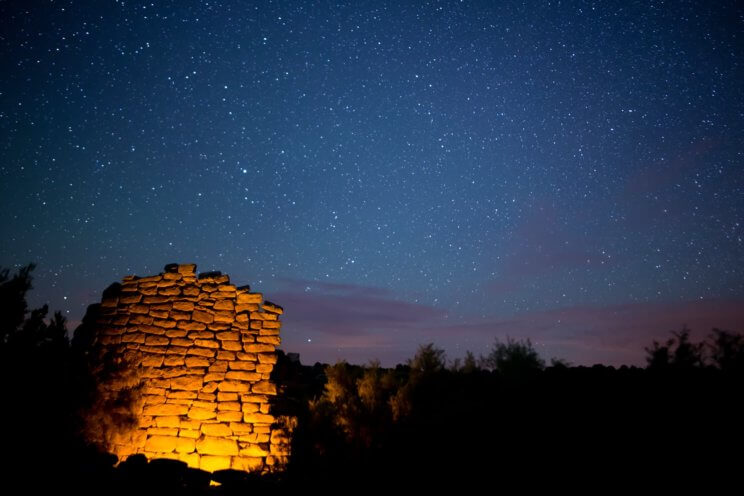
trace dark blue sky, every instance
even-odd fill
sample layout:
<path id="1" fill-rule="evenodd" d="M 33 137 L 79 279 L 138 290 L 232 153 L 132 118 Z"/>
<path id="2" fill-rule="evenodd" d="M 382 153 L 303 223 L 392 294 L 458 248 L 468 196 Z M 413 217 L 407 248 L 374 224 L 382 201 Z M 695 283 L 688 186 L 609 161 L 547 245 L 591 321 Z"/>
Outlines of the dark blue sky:
<path id="1" fill-rule="evenodd" d="M 48 302 L 75 323 L 108 284 L 128 274 L 151 275 L 170 262 L 196 262 L 201 270 L 221 270 L 285 306 L 284 350 L 300 352 L 304 362 L 379 359 L 390 365 L 412 355 L 419 343 L 435 341 L 454 359 L 468 349 L 484 354 L 495 337 L 531 337 L 544 357 L 559 356 L 576 363 L 643 363 L 643 347 L 686 324 L 704 336 L 712 326 L 744 330 L 744 10 L 736 1 L 614 2 L 171 2 L 57 1 L 0 3 L 0 266 L 13 267 L 36 261 L 34 303 Z"/>

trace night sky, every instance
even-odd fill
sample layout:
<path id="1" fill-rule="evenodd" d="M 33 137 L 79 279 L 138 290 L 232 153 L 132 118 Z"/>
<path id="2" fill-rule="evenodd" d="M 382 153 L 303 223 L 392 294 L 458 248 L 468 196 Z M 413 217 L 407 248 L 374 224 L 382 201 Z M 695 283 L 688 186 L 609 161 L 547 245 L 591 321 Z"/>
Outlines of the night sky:
<path id="1" fill-rule="evenodd" d="M 342 359 L 360 363 L 376 357 L 388 366 L 412 356 L 419 344 L 434 341 L 453 359 L 468 350 L 484 354 L 495 338 L 530 338 L 545 358 L 561 357 L 575 364 L 644 364 L 644 347 L 686 324 L 702 339 L 713 326 L 744 331 L 744 11 L 737 1 L 497 2 L 237 2 L 100 2 L 0 2 L 0 266 L 13 268 L 37 262 L 31 303 L 62 310 L 73 328 L 106 286 L 128 274 L 152 275 L 171 262 L 197 262 L 199 271 L 220 270 L 284 307 L 283 350 L 300 353 L 303 363 Z"/>

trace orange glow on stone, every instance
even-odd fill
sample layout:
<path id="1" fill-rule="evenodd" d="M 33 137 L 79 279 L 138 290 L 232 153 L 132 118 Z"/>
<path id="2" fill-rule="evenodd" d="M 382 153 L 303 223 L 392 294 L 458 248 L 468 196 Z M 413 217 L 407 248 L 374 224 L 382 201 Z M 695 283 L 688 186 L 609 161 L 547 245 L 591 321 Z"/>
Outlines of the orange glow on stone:
<path id="1" fill-rule="evenodd" d="M 131 402 L 137 425 L 122 428 L 105 440 L 106 448 L 123 459 L 132 454 L 143 454 L 150 458 L 168 458 L 181 460 L 191 467 L 212 472 L 229 468 L 253 472 L 281 471 L 288 459 L 291 433 L 297 420 L 287 417 L 277 418 L 271 414 L 267 398 L 277 394 L 276 385 L 271 382 L 270 375 L 276 360 L 276 346 L 280 345 L 278 316 L 284 312 L 280 306 L 263 300 L 262 295 L 230 284 L 228 276 L 216 272 L 196 276 L 195 264 L 170 264 L 157 276 L 141 277 L 127 276 L 114 292 L 107 290 L 96 315 L 96 337 L 101 353 L 112 352 L 128 364 L 127 374 L 101 386 L 114 393 L 129 388 L 138 396 Z"/>

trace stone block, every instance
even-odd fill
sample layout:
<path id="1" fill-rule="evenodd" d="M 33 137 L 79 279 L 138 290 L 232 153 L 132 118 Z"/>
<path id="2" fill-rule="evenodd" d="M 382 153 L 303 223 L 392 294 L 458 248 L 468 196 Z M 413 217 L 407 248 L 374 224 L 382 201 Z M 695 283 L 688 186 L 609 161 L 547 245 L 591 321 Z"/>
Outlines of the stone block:
<path id="1" fill-rule="evenodd" d="M 232 352 L 242 351 L 244 347 L 240 342 L 236 341 L 222 341 L 222 348 L 227 351 L 234 351 Z"/>
<path id="2" fill-rule="evenodd" d="M 146 336 L 143 332 L 129 332 L 128 333 L 121 335 L 121 343 L 133 343 L 144 344 Z"/>
<path id="3" fill-rule="evenodd" d="M 169 312 L 165 311 L 151 310 L 149 313 L 150 317 L 151 316 L 155 319 L 167 319 L 169 315 Z"/>
<path id="4" fill-rule="evenodd" d="M 190 390 L 198 390 L 202 387 L 203 383 L 203 377 L 196 375 L 192 375 L 190 376 L 178 377 L 171 380 L 171 389 Z"/>
<path id="5" fill-rule="evenodd" d="M 260 343 L 273 345 L 278 346 L 281 344 L 281 340 L 279 336 L 258 336 L 257 338 L 257 342 Z"/>
<path id="6" fill-rule="evenodd" d="M 209 331 L 204 330 L 202 331 L 190 332 L 188 336 L 189 338 L 193 340 L 198 339 L 205 339 L 209 340 L 212 339 L 212 341 L 215 337 L 214 333 Z"/>
<path id="7" fill-rule="evenodd" d="M 204 357 L 194 356 L 187 356 L 185 359 L 185 365 L 190 368 L 197 367 L 207 367 L 210 365 L 210 361 Z"/>
<path id="8" fill-rule="evenodd" d="M 221 382 L 217 385 L 217 390 L 224 392 L 247 392 L 251 390 L 249 384 L 243 382 L 230 380 L 226 380 Z"/>
<path id="9" fill-rule="evenodd" d="M 195 339 L 194 344 L 199 347 L 207 348 L 216 349 L 220 347 L 220 343 L 219 342 L 215 340 L 203 339 Z"/>
<path id="10" fill-rule="evenodd" d="M 145 324 L 150 325 L 152 324 L 154 319 L 150 316 L 139 314 L 134 314 L 130 316 L 129 323 L 131 325 Z"/>
<path id="11" fill-rule="evenodd" d="M 229 331 L 223 331 L 225 332 L 220 332 L 216 333 L 216 337 L 218 340 L 225 341 L 239 341 L 240 339 L 240 334 L 239 332 Z"/>
<path id="12" fill-rule="evenodd" d="M 236 356 L 234 352 L 221 350 L 217 352 L 217 358 L 218 360 L 222 360 L 231 361 L 236 359 Z"/>
<path id="13" fill-rule="evenodd" d="M 247 304 L 243 303 L 244 304 L 237 304 L 235 307 L 235 311 L 239 313 L 245 312 L 249 313 L 254 311 L 258 311 L 260 306 L 256 303 Z"/>
<path id="14" fill-rule="evenodd" d="M 134 304 L 130 305 L 129 309 L 130 313 L 135 314 L 147 314 L 151 311 L 149 305 L 143 304 L 137 303 L 139 304 Z"/>
<path id="15" fill-rule="evenodd" d="M 221 470 L 226 470 L 231 468 L 231 456 L 221 456 L 201 455 L 199 461 L 199 469 L 209 472 L 213 472 Z"/>
<path id="16" fill-rule="evenodd" d="M 209 372 L 213 372 L 217 373 L 226 372 L 228 367 L 227 366 L 228 362 L 223 360 L 216 360 L 209 369 Z"/>
<path id="17" fill-rule="evenodd" d="M 200 430 L 186 429 L 180 429 L 179 432 L 179 437 L 193 439 L 198 439 L 201 435 L 201 434 Z"/>
<path id="18" fill-rule="evenodd" d="M 156 435 L 148 437 L 145 444 L 145 451 L 148 451 L 158 453 L 167 453 L 172 452 L 176 449 L 177 443 L 177 438 L 172 436 Z"/>
<path id="19" fill-rule="evenodd" d="M 239 451 L 239 455 L 243 457 L 263 457 L 267 456 L 271 453 L 264 449 L 258 444 L 249 445 Z"/>
<path id="20" fill-rule="evenodd" d="M 206 384 L 206 385 L 202 387 L 201 392 L 206 393 L 213 393 L 217 390 L 218 382 L 210 382 Z"/>
<path id="21" fill-rule="evenodd" d="M 238 446 L 236 441 L 222 437 L 208 436 L 204 436 L 196 442 L 196 448 L 197 452 L 203 455 L 210 455 L 233 456 L 238 455 Z"/>
<path id="22" fill-rule="evenodd" d="M 266 395 L 252 394 L 241 394 L 241 403 L 268 403 L 268 398 Z"/>
<path id="23" fill-rule="evenodd" d="M 179 264 L 177 270 L 179 274 L 184 275 L 192 275 L 196 273 L 196 264 Z"/>
<path id="24" fill-rule="evenodd" d="M 276 395 L 276 386 L 272 382 L 268 381 L 263 381 L 255 383 L 251 386 L 251 392 L 261 394 L 272 395 Z"/>
<path id="25" fill-rule="evenodd" d="M 256 369 L 256 365 L 255 362 L 233 361 L 229 363 L 229 368 L 232 370 L 248 371 L 252 371 Z"/>
<path id="26" fill-rule="evenodd" d="M 202 424 L 201 429 L 202 433 L 207 436 L 224 437 L 232 436 L 233 432 L 227 424 L 223 423 L 216 423 L 212 424 Z"/>
<path id="27" fill-rule="evenodd" d="M 163 365 L 164 359 L 163 355 L 149 354 L 143 358 L 141 362 L 142 366 L 147 367 L 159 367 Z"/>
<path id="28" fill-rule="evenodd" d="M 189 285 L 182 288 L 182 292 L 184 296 L 197 296 L 201 293 L 200 292 L 199 288 L 193 285 Z"/>
<path id="29" fill-rule="evenodd" d="M 216 412 L 213 410 L 203 408 L 193 407 L 189 409 L 187 416 L 191 419 L 196 420 L 207 420 L 212 419 L 216 417 Z"/>
<path id="30" fill-rule="evenodd" d="M 228 299 L 223 299 L 225 300 L 216 300 L 213 306 L 214 311 L 215 310 L 224 310 L 228 311 L 233 312 L 235 307 L 232 301 Z"/>
<path id="31" fill-rule="evenodd" d="M 119 326 L 123 326 L 127 324 L 129 319 L 129 315 L 127 314 L 121 314 L 113 317 L 111 321 L 111 324 Z"/>
<path id="32" fill-rule="evenodd" d="M 235 320 L 235 316 L 232 312 L 222 311 L 216 311 L 213 317 L 215 322 L 224 323 L 231 323 Z"/>
<path id="33" fill-rule="evenodd" d="M 153 325 L 164 328 L 168 329 L 176 327 L 177 323 L 176 321 L 163 319 L 154 319 L 153 324 Z"/>
<path id="34" fill-rule="evenodd" d="M 210 348 L 192 347 L 187 350 L 187 355 L 193 355 L 205 357 L 209 358 L 213 358 L 215 354 L 214 350 Z"/>
<path id="35" fill-rule="evenodd" d="M 260 293 L 239 293 L 236 298 L 238 304 L 260 304 L 263 300 L 263 295 Z"/>
<path id="36" fill-rule="evenodd" d="M 142 295 L 137 293 L 132 293 L 130 294 L 122 294 L 119 298 L 119 304 L 128 305 L 138 303 L 142 300 Z"/>
<path id="37" fill-rule="evenodd" d="M 151 427 L 146 430 L 148 436 L 156 436 L 154 435 L 178 437 L 178 428 Z"/>
<path id="38" fill-rule="evenodd" d="M 172 308 L 173 310 L 177 310 L 183 312 L 192 312 L 194 309 L 194 303 L 189 301 L 176 301 L 172 303 Z"/>
<path id="39" fill-rule="evenodd" d="M 243 421 L 247 423 L 254 424 L 254 428 L 254 432 L 258 432 L 258 428 L 255 424 L 272 424 L 275 420 L 273 416 L 265 414 L 259 413 L 244 413 L 243 417 Z"/>
<path id="40" fill-rule="evenodd" d="M 155 418 L 155 423 L 157 427 L 166 428 L 176 428 L 180 427 L 180 417 L 176 415 L 171 415 L 167 416 L 159 416 Z"/>
<path id="41" fill-rule="evenodd" d="M 223 401 L 218 403 L 218 411 L 241 411 L 241 403 L 237 401 Z"/>
<path id="42" fill-rule="evenodd" d="M 184 366 L 184 360 L 183 356 L 175 355 L 166 355 L 164 360 L 163 365 L 169 367 Z"/>
<path id="43" fill-rule="evenodd" d="M 193 399 L 197 397 L 197 393 L 195 391 L 180 390 L 176 391 L 171 391 L 167 394 L 169 399 Z"/>
<path id="44" fill-rule="evenodd" d="M 196 453 L 178 453 L 178 460 L 184 462 L 190 468 L 199 469 L 200 465 L 200 456 Z"/>
<path id="45" fill-rule="evenodd" d="M 254 353 L 273 352 L 275 351 L 275 347 L 271 345 L 265 344 L 245 344 L 243 347 L 245 352 Z"/>
<path id="46" fill-rule="evenodd" d="M 175 450 L 180 453 L 191 453 L 195 451 L 195 445 L 196 441 L 192 438 L 182 437 L 177 437 L 176 445 Z"/>
<path id="47" fill-rule="evenodd" d="M 165 329 L 151 325 L 142 324 L 137 326 L 139 330 L 147 334 L 158 335 L 165 335 L 166 331 Z"/>
<path id="48" fill-rule="evenodd" d="M 164 346 L 169 345 L 170 341 L 167 337 L 158 335 L 147 335 L 145 340 L 145 344 L 149 346 Z"/>
<path id="49" fill-rule="evenodd" d="M 267 312 L 270 312 L 276 314 L 283 314 L 283 308 L 280 306 L 273 303 L 269 301 L 264 301 L 262 305 L 262 309 Z"/>
<path id="50" fill-rule="evenodd" d="M 156 295 L 152 294 L 154 295 L 149 295 L 144 297 L 142 301 L 143 303 L 148 304 L 161 304 L 169 302 L 171 298 L 164 296 Z"/>
<path id="51" fill-rule="evenodd" d="M 214 401 L 208 401 L 198 400 L 193 402 L 192 406 L 195 407 L 215 411 L 217 407 L 217 403 Z"/>
<path id="52" fill-rule="evenodd" d="M 261 375 L 257 373 L 253 372 L 241 371 L 230 371 L 225 374 L 226 379 L 243 381 L 254 382 L 261 380 Z"/>
<path id="53" fill-rule="evenodd" d="M 275 364 L 277 361 L 277 357 L 276 353 L 262 353 L 258 355 L 258 360 L 260 363 Z"/>
<path id="54" fill-rule="evenodd" d="M 139 350 L 143 352 L 143 353 L 160 354 L 165 354 L 167 349 L 166 347 L 162 346 L 144 345 L 140 345 Z"/>
<path id="55" fill-rule="evenodd" d="M 212 323 L 214 320 L 214 315 L 211 314 L 204 311 L 198 310 L 194 310 L 192 313 L 192 320 L 198 322 L 206 324 Z"/>
<path id="56" fill-rule="evenodd" d="M 242 413 L 238 411 L 217 411 L 217 420 L 224 422 L 238 422 L 242 421 L 243 417 Z"/>
<path id="57" fill-rule="evenodd" d="M 273 368 L 273 364 L 261 363 L 260 363 L 255 366 L 256 373 L 266 373 L 270 374 L 272 372 Z"/>
<path id="58" fill-rule="evenodd" d="M 202 331 L 206 329 L 206 325 L 204 323 L 188 320 L 190 321 L 179 321 L 177 324 L 177 328 L 182 329 L 189 331 Z"/>
<path id="59" fill-rule="evenodd" d="M 185 405 L 181 405 L 165 403 L 166 404 L 159 404 L 149 405 L 144 408 L 143 413 L 144 415 L 157 416 L 175 416 L 187 414 L 189 407 Z"/>
<path id="60" fill-rule="evenodd" d="M 191 317 L 190 313 L 174 311 L 173 311 L 171 312 L 170 313 L 170 319 L 176 321 L 186 321 L 190 319 Z"/>
<path id="61" fill-rule="evenodd" d="M 239 397 L 237 393 L 227 392 L 218 392 L 217 397 L 217 401 L 221 401 L 219 402 L 226 401 L 238 401 Z"/>

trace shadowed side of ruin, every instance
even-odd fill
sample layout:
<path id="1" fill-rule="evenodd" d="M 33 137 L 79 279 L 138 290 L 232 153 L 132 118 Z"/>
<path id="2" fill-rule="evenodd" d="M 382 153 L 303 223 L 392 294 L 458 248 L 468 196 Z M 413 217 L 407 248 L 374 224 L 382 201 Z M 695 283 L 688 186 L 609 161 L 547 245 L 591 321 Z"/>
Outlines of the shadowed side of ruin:
<path id="1" fill-rule="evenodd" d="M 122 460 L 133 454 L 143 454 L 149 458 L 169 458 L 183 461 L 191 467 L 209 471 L 228 469 L 255 472 L 280 471 L 288 461 L 293 418 L 271 416 L 271 400 L 278 388 L 269 378 L 277 358 L 282 307 L 263 300 L 262 294 L 230 284 L 229 277 L 218 272 L 197 274 L 194 264 L 169 264 L 161 274 L 147 277 L 128 276 L 105 291 L 100 305 L 91 307 L 87 319 L 95 322 L 92 337 L 97 361 L 116 364 L 116 373 L 103 373 L 99 388 L 107 406 L 91 412 L 88 424 L 89 437 Z M 106 428 L 113 422 L 115 429 Z"/>

